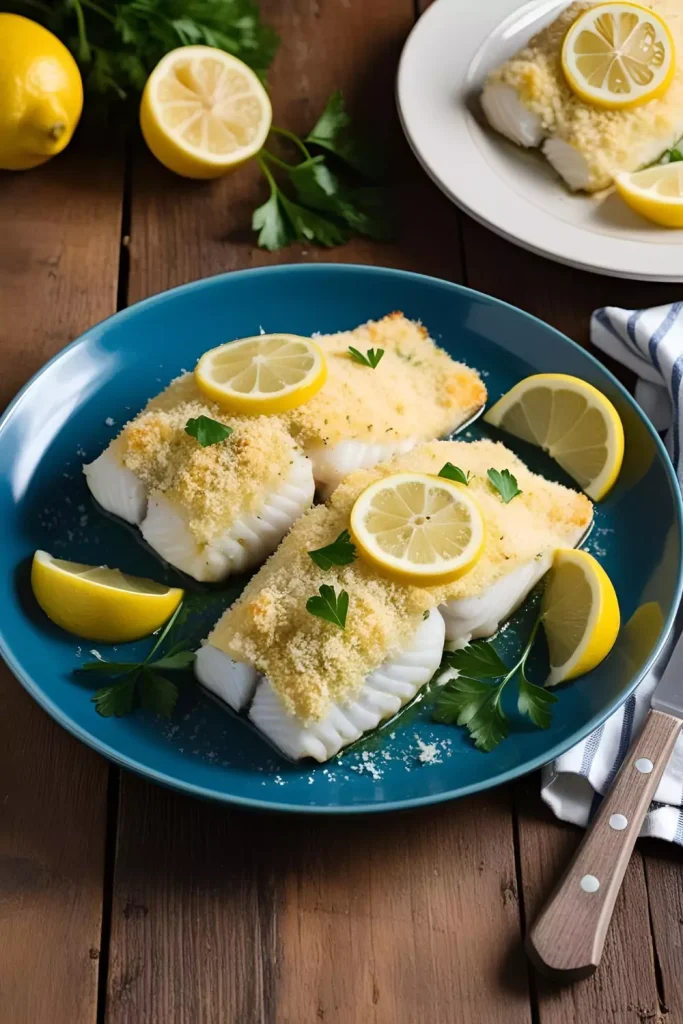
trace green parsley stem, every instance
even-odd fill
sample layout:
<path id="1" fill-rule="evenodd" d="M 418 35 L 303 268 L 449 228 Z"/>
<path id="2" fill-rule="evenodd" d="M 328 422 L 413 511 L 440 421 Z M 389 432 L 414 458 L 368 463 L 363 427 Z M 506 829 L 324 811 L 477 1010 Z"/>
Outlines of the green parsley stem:
<path id="1" fill-rule="evenodd" d="M 102 17 L 109 21 L 112 25 L 116 25 L 116 19 L 108 12 L 91 0 L 80 0 L 80 4 L 98 14 Z"/>
<path id="2" fill-rule="evenodd" d="M 307 159 L 310 159 L 311 155 L 308 149 L 299 137 L 294 133 L 286 129 L 280 128 L 274 125 L 271 125 L 270 131 L 287 139 L 297 146 Z"/>
<path id="3" fill-rule="evenodd" d="M 269 184 L 271 191 L 271 195 L 277 195 L 279 191 L 277 184 L 266 163 L 263 158 L 265 154 L 272 156 L 263 149 L 256 157 L 259 166 Z"/>
<path id="4" fill-rule="evenodd" d="M 504 677 L 498 687 L 498 693 L 495 701 L 499 703 L 503 690 L 509 681 L 516 675 L 519 670 L 524 668 L 529 655 L 533 646 L 543 618 L 543 614 L 539 612 L 526 644 L 517 662 L 508 672 Z"/>
<path id="5" fill-rule="evenodd" d="M 86 61 L 90 61 L 90 49 L 85 28 L 85 21 L 83 11 L 81 4 L 81 0 L 72 0 L 72 6 L 77 20 L 79 43 L 79 55 L 81 60 Z"/>
<path id="6" fill-rule="evenodd" d="M 148 664 L 156 651 L 169 633 L 179 614 L 182 606 L 182 600 L 160 634 L 152 649 L 144 660 L 143 665 Z"/>
<path id="7" fill-rule="evenodd" d="M 259 156 L 259 162 L 263 157 L 282 170 L 289 171 L 293 170 L 301 165 L 287 163 L 266 149 L 261 149 Z"/>

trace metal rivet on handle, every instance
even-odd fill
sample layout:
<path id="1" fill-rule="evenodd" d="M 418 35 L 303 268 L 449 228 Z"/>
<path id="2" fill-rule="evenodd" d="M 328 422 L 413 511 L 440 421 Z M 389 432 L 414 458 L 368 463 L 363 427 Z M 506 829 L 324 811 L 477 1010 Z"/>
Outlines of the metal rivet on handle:
<path id="1" fill-rule="evenodd" d="M 609 822 L 610 827 L 614 830 L 620 831 L 625 829 L 628 824 L 628 819 L 622 814 L 616 813 L 611 815 Z"/>
<path id="2" fill-rule="evenodd" d="M 598 878 L 590 874 L 586 874 L 582 878 L 580 883 L 582 890 L 588 893 L 594 893 L 599 889 L 600 885 Z"/>
<path id="3" fill-rule="evenodd" d="M 637 771 L 644 774 L 648 774 L 652 772 L 654 766 L 651 760 L 643 757 L 638 759 L 635 763 L 635 767 Z"/>

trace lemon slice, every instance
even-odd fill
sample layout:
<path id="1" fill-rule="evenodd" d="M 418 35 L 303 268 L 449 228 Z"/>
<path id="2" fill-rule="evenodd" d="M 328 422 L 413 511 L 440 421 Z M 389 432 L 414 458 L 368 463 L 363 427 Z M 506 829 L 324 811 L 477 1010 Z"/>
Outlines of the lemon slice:
<path id="1" fill-rule="evenodd" d="M 620 625 L 619 605 L 613 585 L 602 567 L 589 553 L 578 550 L 561 550 L 556 553 L 542 602 L 543 624 L 547 639 L 550 658 L 550 674 L 546 684 L 551 686 L 575 678 L 592 670 L 609 654 L 616 640 Z"/>
<path id="2" fill-rule="evenodd" d="M 597 389 L 583 380 L 564 374 L 538 374 L 525 378 L 501 398 L 485 415 L 485 421 L 547 451 L 594 501 L 603 498 L 616 481 L 622 464 L 624 451 L 624 431 L 619 415 L 611 402 Z"/>
<path id="3" fill-rule="evenodd" d="M 232 412 L 250 414 L 280 414 L 302 405 L 321 389 L 327 377 L 327 365 L 322 351 L 310 339 L 286 334 L 266 334 L 231 342 L 208 351 L 200 359 L 195 370 L 195 377 L 198 387 L 206 396 Z"/>
<path id="4" fill-rule="evenodd" d="M 192 178 L 212 178 L 220 176 L 254 156 L 263 146 L 271 126 L 272 110 L 268 95 L 255 73 L 243 62 L 219 49 L 205 46 L 184 46 L 167 53 L 152 72 L 145 86 L 140 109 L 141 129 L 147 145 L 160 162 L 175 173 Z"/>
<path id="5" fill-rule="evenodd" d="M 607 109 L 623 109 L 641 105 L 659 97 L 669 88 L 676 69 L 675 43 L 666 22 L 650 9 L 631 2 L 610 2 L 596 5 L 583 12 L 567 31 L 562 50 L 562 67 L 569 86 L 585 102 Z"/>
<path id="6" fill-rule="evenodd" d="M 676 162 L 649 168 L 632 174 L 623 173 L 617 176 L 615 180 L 617 190 L 626 203 L 639 214 L 660 225 L 670 228 L 683 228 L 683 163 Z"/>
<path id="7" fill-rule="evenodd" d="M 463 486 L 445 479 L 417 473 L 399 473 L 384 478 L 372 484 L 358 497 L 351 512 L 350 529 L 353 539 L 363 558 L 390 576 L 420 586 L 436 585 L 452 581 L 465 574 L 475 563 L 482 553 L 484 541 L 484 524 L 478 508 Z"/>
<path id="8" fill-rule="evenodd" d="M 43 551 L 37 550 L 34 554 L 31 577 L 32 588 L 39 605 L 50 619 L 60 627 L 82 638 L 110 643 L 121 643 L 147 636 L 163 625 L 176 609 L 184 596 L 181 589 L 167 587 L 147 579 L 126 575 L 119 570 L 86 565 L 55 558 Z"/>

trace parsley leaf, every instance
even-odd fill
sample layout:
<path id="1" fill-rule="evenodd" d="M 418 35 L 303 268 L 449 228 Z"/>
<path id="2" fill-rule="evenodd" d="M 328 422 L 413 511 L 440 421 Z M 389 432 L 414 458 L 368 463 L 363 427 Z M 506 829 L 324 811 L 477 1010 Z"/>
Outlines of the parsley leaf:
<path id="1" fill-rule="evenodd" d="M 447 461 L 438 473 L 438 476 L 468 485 L 470 478 L 470 472 L 465 473 L 463 470 Z"/>
<path id="2" fill-rule="evenodd" d="M 374 369 L 378 365 L 384 354 L 384 349 L 369 349 L 365 355 L 355 348 L 349 345 L 348 350 L 352 359 L 356 362 Z"/>
<path id="3" fill-rule="evenodd" d="M 543 729 L 548 728 L 552 720 L 552 705 L 556 703 L 558 698 L 546 688 L 532 684 L 526 677 L 523 668 L 519 680 L 518 710 L 522 715 L 527 715 L 536 726 Z"/>
<path id="4" fill-rule="evenodd" d="M 132 712 L 137 706 L 145 708 L 165 717 L 172 715 L 178 696 L 178 687 L 158 671 L 184 670 L 194 662 L 195 654 L 182 640 L 170 647 L 166 654 L 153 661 L 154 656 L 176 625 L 182 621 L 181 610 L 183 606 L 182 601 L 159 635 L 144 661 L 137 663 L 108 662 L 96 653 L 96 661 L 84 664 L 78 671 L 101 673 L 117 677 L 117 681 L 97 691 L 92 698 L 96 711 L 104 717 L 122 716 Z"/>
<path id="5" fill-rule="evenodd" d="M 70 49 L 79 65 L 87 93 L 100 95 L 106 101 L 118 102 L 141 91 L 148 76 L 164 54 L 180 45 L 201 44 L 219 48 L 240 58 L 263 78 L 272 61 L 279 41 L 274 31 L 261 22 L 258 6 L 253 0 L 117 0 L 53 0 L 49 3 L 38 0 L 10 0 L 2 8 L 24 15 L 48 28 Z"/>
<path id="6" fill-rule="evenodd" d="M 518 488 L 516 479 L 507 468 L 500 471 L 494 469 L 490 469 L 486 472 L 491 483 L 501 496 L 503 502 L 507 504 L 516 496 L 523 492 Z"/>
<path id="7" fill-rule="evenodd" d="M 129 713 L 133 710 L 137 677 L 136 673 L 123 681 L 101 689 L 96 692 L 92 698 L 96 711 L 103 717 L 121 717 Z"/>
<path id="8" fill-rule="evenodd" d="M 380 154 L 375 148 L 351 135 L 351 120 L 345 109 L 342 91 L 336 91 L 331 95 L 319 120 L 306 138 L 305 142 L 317 145 L 333 153 L 359 173 L 371 179 L 380 178 L 384 171 L 384 162 Z"/>
<path id="9" fill-rule="evenodd" d="M 332 543 L 319 549 L 313 550 L 308 552 L 310 559 L 324 571 L 329 570 L 333 565 L 340 566 L 351 564 L 356 558 L 356 547 L 351 541 L 349 531 L 345 529 Z"/>
<path id="10" fill-rule="evenodd" d="M 252 215 L 252 228 L 259 233 L 258 244 L 272 252 L 292 242 L 316 243 L 328 247 L 344 244 L 355 233 L 385 241 L 396 236 L 394 218 L 383 189 L 367 182 L 376 180 L 375 172 L 369 170 L 368 150 L 352 132 L 350 119 L 344 108 L 341 93 L 335 93 L 330 99 L 323 115 L 310 136 L 302 139 L 286 129 L 273 126 L 271 132 L 292 144 L 303 158 L 297 163 L 289 163 L 269 148 L 263 148 L 256 159 L 270 189 L 269 197 Z M 309 146 L 317 146 L 326 150 L 323 154 L 313 154 Z M 347 165 L 334 167 L 335 155 Z"/>
<path id="11" fill-rule="evenodd" d="M 145 667 L 142 671 L 142 681 L 140 699 L 141 706 L 164 717 L 170 717 L 175 707 L 178 697 L 178 687 L 153 669 Z"/>
<path id="12" fill-rule="evenodd" d="M 343 629 L 345 628 L 349 602 L 349 595 L 343 589 L 337 597 L 334 587 L 327 585 L 322 585 L 319 589 L 319 596 L 311 596 L 306 603 L 306 608 L 309 613 L 332 623 Z"/>
<path id="13" fill-rule="evenodd" d="M 495 678 L 504 675 L 507 671 L 507 667 L 491 643 L 483 640 L 476 640 L 470 642 L 467 646 L 455 651 L 446 651 L 443 656 L 447 664 L 452 668 L 457 669 L 460 675 L 476 679 Z"/>
<path id="14" fill-rule="evenodd" d="M 202 447 L 207 447 L 220 443 L 228 438 L 233 432 L 233 428 L 204 415 L 202 415 L 196 418 L 192 418 L 187 421 L 185 428 L 185 432 L 196 439 Z"/>
<path id="15" fill-rule="evenodd" d="M 509 727 L 501 702 L 503 691 L 512 679 L 518 678 L 518 710 L 540 728 L 547 728 L 553 718 L 551 709 L 557 698 L 542 687 L 530 683 L 525 674 L 526 663 L 541 623 L 541 614 L 538 615 L 527 642 L 516 663 L 509 669 L 491 643 L 484 641 L 475 641 L 460 650 L 444 653 L 444 663 L 457 671 L 459 676 L 448 681 L 440 691 L 432 718 L 437 722 L 466 726 L 473 742 L 478 749 L 489 752 L 509 735 Z M 501 680 L 497 684 L 489 680 Z"/>

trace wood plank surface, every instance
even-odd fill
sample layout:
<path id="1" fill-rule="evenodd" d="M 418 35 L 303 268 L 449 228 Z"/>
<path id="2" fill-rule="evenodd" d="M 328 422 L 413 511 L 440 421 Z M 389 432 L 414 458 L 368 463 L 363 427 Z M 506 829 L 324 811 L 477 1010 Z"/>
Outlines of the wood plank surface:
<path id="1" fill-rule="evenodd" d="M 210 1024 L 266 1022 L 274 1024 L 414 1024 L 419 1019 L 452 1024 L 527 1024 L 530 1020 L 526 965 L 522 956 L 509 790 L 417 814 L 377 820 L 274 818 L 196 804 L 125 775 L 122 779 L 106 1024 Z M 426 180 L 401 139 L 393 104 L 393 76 L 400 47 L 413 22 L 412 0 L 341 0 L 323 5 L 307 0 L 261 6 L 283 35 L 283 45 L 271 78 L 277 121 L 300 131 L 311 125 L 332 90 L 342 86 L 349 102 L 397 154 L 404 221 L 400 241 L 392 246 L 357 241 L 338 251 L 293 247 L 271 256 L 257 249 L 248 228 L 251 210 L 263 194 L 258 178 L 248 169 L 207 187 L 175 180 L 142 152 L 135 163 L 130 242 L 130 301 L 193 278 L 239 267 L 324 258 L 402 266 L 459 279 L 458 213 Z M 439 223 L 441 242 L 427 226 Z"/>
<path id="2" fill-rule="evenodd" d="M 6 1024 L 93 1024 L 96 1018 L 106 814 L 107 763 L 47 718 L 2 664 L 0 668 L 0 719 L 3 725 L 0 747 L 0 1020 Z M 99 155 L 75 141 L 67 153 L 42 168 L 25 173 L 0 175 L 0 361 L 0 407 L 4 407 L 23 383 L 45 361 L 86 328 L 115 310 L 119 255 L 122 177 L 121 160 L 101 151 Z"/>

